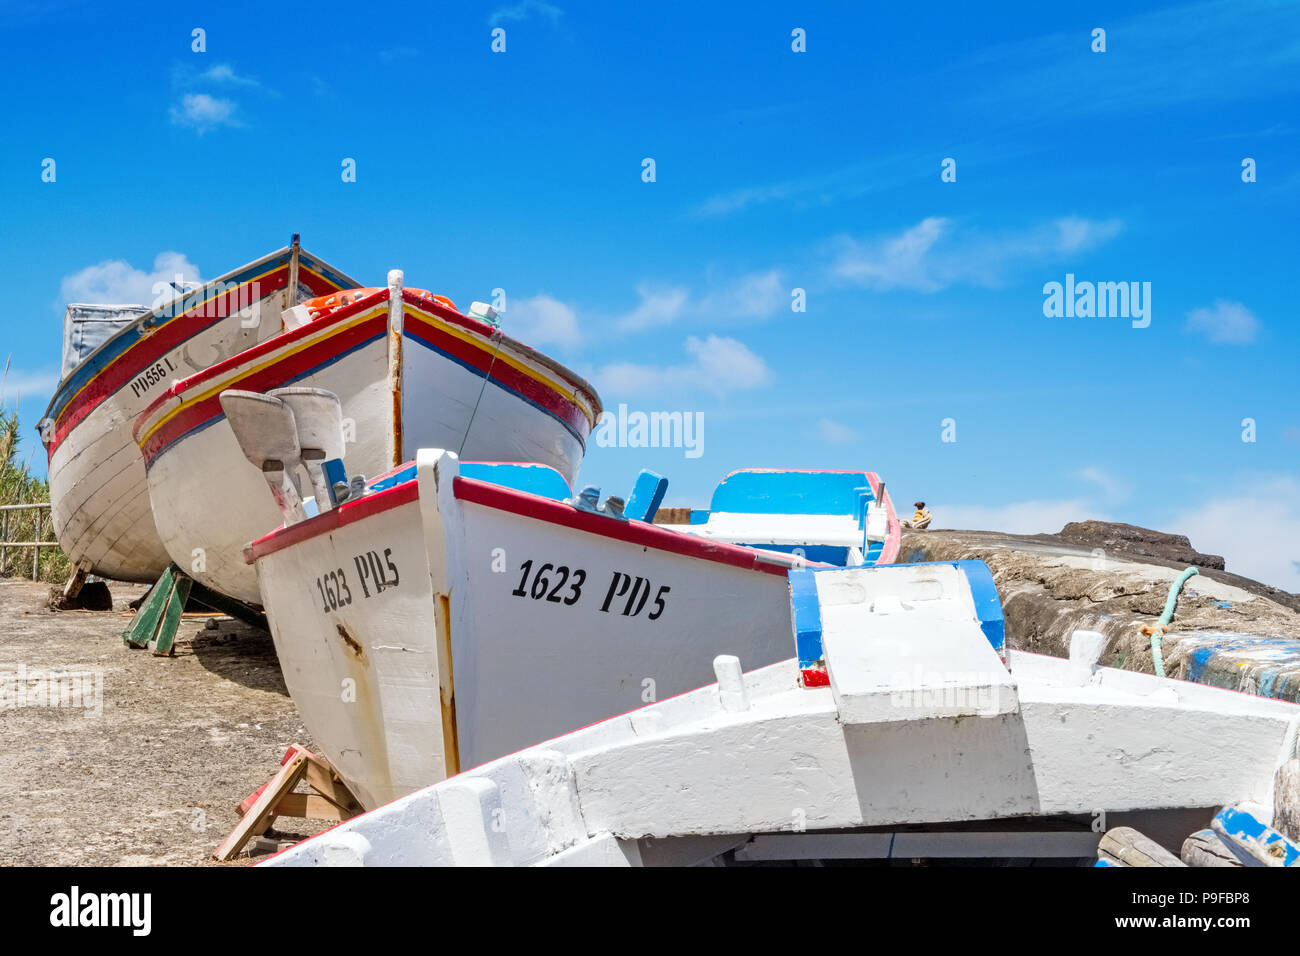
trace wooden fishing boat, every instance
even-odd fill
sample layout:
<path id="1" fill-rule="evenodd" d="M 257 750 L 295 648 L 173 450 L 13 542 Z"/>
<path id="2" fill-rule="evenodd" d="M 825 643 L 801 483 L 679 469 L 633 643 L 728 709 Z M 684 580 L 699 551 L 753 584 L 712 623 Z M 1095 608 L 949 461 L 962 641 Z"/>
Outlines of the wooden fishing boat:
<path id="1" fill-rule="evenodd" d="M 649 523 L 665 484 L 647 473 L 629 500 L 599 502 L 593 488 L 573 497 L 560 473 L 543 465 L 461 463 L 453 452 L 421 449 L 415 463 L 371 483 L 367 492 L 253 541 L 244 554 L 255 567 L 287 685 L 312 736 L 365 806 L 374 806 L 478 763 L 652 700 L 688 691 L 706 679 L 719 647 L 767 664 L 787 656 L 791 635 L 787 569 L 815 563 L 797 555 L 714 541 Z M 274 397 L 226 394 L 223 400 L 237 437 L 252 461 L 261 461 L 280 501 L 293 496 L 275 465 L 294 459 L 294 442 L 267 441 L 268 429 L 232 404 L 232 397 L 274 413 Z M 817 483 L 818 474 L 790 472 L 786 484 Z"/>
<path id="2" fill-rule="evenodd" d="M 263 392 L 288 386 L 329 388 L 342 402 L 344 446 L 340 455 L 349 474 L 381 474 L 413 456 L 419 447 L 450 447 L 476 459 L 538 462 L 554 468 L 566 482 L 575 478 L 601 404 L 593 387 L 570 370 L 476 318 L 459 313 L 449 299 L 402 286 L 402 272 L 393 271 L 388 287 L 352 290 L 297 306 L 284 332 L 165 389 L 137 419 L 134 432 L 146 469 L 154 519 L 167 553 L 188 574 L 213 589 L 252 604 L 261 604 L 255 570 L 242 559 L 243 546 L 283 520 L 266 491 L 261 471 L 242 456 L 221 405 L 220 394 L 228 388 Z"/>
<path id="3" fill-rule="evenodd" d="M 60 545 L 81 576 L 89 572 L 116 579 L 153 582 L 170 561 L 152 518 L 144 465 L 131 433 L 132 422 L 172 380 L 200 371 L 281 331 L 281 312 L 299 300 L 358 285 L 334 267 L 298 248 L 296 236 L 292 245 L 235 270 L 129 321 L 65 374 L 38 428 L 47 452 L 53 528 Z"/>
<path id="4" fill-rule="evenodd" d="M 891 564 L 896 560 L 901 540 L 901 527 L 882 480 L 873 472 L 833 471 L 792 471 L 779 469 L 744 469 L 725 476 L 714 491 L 709 510 L 690 510 L 690 523 L 680 529 L 707 539 L 796 554 L 814 561 L 840 566 Z M 802 476 L 799 480 L 789 480 L 795 474 Z"/>
<path id="5" fill-rule="evenodd" d="M 714 659 L 715 683 L 526 748 L 358 816 L 261 864 L 273 866 L 344 865 L 747 865 L 834 860 L 913 865 L 917 859 L 1088 865 L 1109 828 L 1139 826 L 1176 852 L 1189 828 L 1206 825 L 1219 805 L 1255 807 L 1253 818 L 1235 808 L 1218 814 L 1213 826 L 1251 865 L 1286 865 L 1295 859 L 1294 847 L 1260 824 L 1283 799 L 1278 768 L 1295 768 L 1300 705 L 1096 665 L 1096 636 L 1078 632 L 1068 660 L 1010 651 L 1005 665 L 988 636 L 1002 616 L 989 607 L 976 561 L 871 568 L 792 571 L 790 606 L 802 658 L 815 643 L 831 678 L 819 687 L 801 681 L 798 657 L 745 673 L 735 655 Z M 735 646 L 734 630 L 722 627 L 704 642 L 715 649 Z M 533 693 L 547 695 L 544 678 Z"/>

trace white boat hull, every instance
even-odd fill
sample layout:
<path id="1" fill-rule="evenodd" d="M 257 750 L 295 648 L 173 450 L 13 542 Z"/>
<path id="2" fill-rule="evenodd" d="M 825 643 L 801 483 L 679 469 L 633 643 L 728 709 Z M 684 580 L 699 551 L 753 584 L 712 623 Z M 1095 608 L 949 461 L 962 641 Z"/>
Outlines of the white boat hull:
<path id="1" fill-rule="evenodd" d="M 743 673 L 735 657 L 718 657 L 713 684 L 502 757 L 344 823 L 275 857 L 270 865 L 641 865 L 755 861 L 932 857 L 1090 858 L 1103 832 L 1131 812 L 1171 819 L 1242 801 L 1267 810 L 1274 802 L 1275 769 L 1296 757 L 1300 706 L 1153 676 L 1011 651 L 1004 667 L 986 630 L 991 618 L 958 562 L 793 574 L 792 609 L 804 657 L 806 637 L 824 650 L 830 683 L 800 687 L 801 659 Z"/>
<path id="2" fill-rule="evenodd" d="M 342 403 L 347 473 L 377 476 L 413 455 L 420 446 L 462 448 L 467 457 L 483 460 L 540 462 L 555 468 L 571 483 L 577 473 L 600 402 L 588 385 L 508 340 L 496 349 L 491 329 L 466 320 L 463 328 L 419 301 L 403 298 L 400 360 L 400 410 L 395 410 L 390 377 L 389 297 L 385 295 L 295 329 L 229 362 L 175 385 L 140 417 L 135 433 L 146 461 L 153 516 L 168 556 L 199 583 L 251 604 L 262 604 L 255 568 L 243 562 L 243 546 L 282 523 L 260 471 L 245 459 L 219 405 L 219 393 L 228 388 L 266 391 L 287 385 L 321 387 L 336 393 Z M 544 394 L 551 407 L 541 407 L 522 394 L 530 387 Z"/>
<path id="3" fill-rule="evenodd" d="M 165 309 L 153 312 L 112 336 L 63 380 L 46 413 L 42 426 L 48 454 L 52 521 L 56 539 L 72 564 L 112 579 L 153 582 L 168 565 L 168 554 L 153 521 L 143 462 L 132 436 L 132 422 L 173 380 L 205 368 L 278 332 L 288 284 L 290 249 L 285 249 L 214 281 L 196 293 L 194 307 L 172 317 Z M 303 254 L 299 264 L 299 295 L 319 295 L 354 281 Z"/>
<path id="4" fill-rule="evenodd" d="M 709 542 L 650 525 L 583 512 L 561 503 L 460 476 L 454 454 L 420 452 L 417 478 L 268 536 L 250 546 L 285 680 L 312 736 L 365 806 L 376 806 L 469 767 L 544 739 L 706 683 L 715 654 L 732 651 L 764 665 L 789 655 L 791 632 L 786 568 L 804 563 L 799 558 Z"/>

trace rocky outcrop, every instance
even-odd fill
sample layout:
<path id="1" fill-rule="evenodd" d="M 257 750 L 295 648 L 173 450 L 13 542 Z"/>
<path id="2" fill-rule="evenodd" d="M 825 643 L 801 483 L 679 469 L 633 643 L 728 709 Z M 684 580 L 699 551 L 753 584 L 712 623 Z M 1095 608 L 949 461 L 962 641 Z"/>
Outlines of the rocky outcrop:
<path id="1" fill-rule="evenodd" d="M 1173 581 L 1190 562 L 1129 553 L 1090 542 L 1067 541 L 1060 535 L 1017 536 L 990 532 L 930 530 L 904 532 L 899 560 L 908 562 L 978 559 L 989 565 L 1003 605 L 1008 644 L 1015 649 L 1066 657 L 1074 630 L 1095 630 L 1107 637 L 1101 664 L 1149 673 L 1154 670 L 1149 636 L 1142 633 L 1141 626 L 1156 624 Z M 1162 641 L 1168 676 L 1291 700 L 1300 699 L 1300 596 L 1203 565 L 1204 570 L 1187 583 L 1178 602 L 1172 628 Z"/>
<path id="2" fill-rule="evenodd" d="M 1180 564 L 1221 570 L 1225 570 L 1225 561 L 1222 556 L 1199 553 L 1186 536 L 1161 532 L 1124 523 L 1088 520 L 1067 523 L 1059 534 L 1061 540 L 1091 548 L 1100 548 L 1108 552 L 1154 557 Z"/>

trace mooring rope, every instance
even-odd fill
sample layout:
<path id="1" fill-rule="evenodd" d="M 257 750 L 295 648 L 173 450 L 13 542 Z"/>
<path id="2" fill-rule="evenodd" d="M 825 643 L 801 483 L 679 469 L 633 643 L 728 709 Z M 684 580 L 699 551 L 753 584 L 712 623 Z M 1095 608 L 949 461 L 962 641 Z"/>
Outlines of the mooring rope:
<path id="1" fill-rule="evenodd" d="M 1199 573 L 1197 568 L 1188 566 L 1171 585 L 1163 612 L 1154 629 L 1151 630 L 1151 644 L 1155 674 L 1162 678 L 1166 676 L 1164 665 L 1161 643 L 1163 637 L 1172 619 L 1180 592 L 1188 579 Z"/>
<path id="2" fill-rule="evenodd" d="M 493 368 L 503 338 L 503 334 L 499 329 L 494 335 L 496 343 L 490 362 L 473 409 L 457 452 L 457 457 L 460 458 L 466 443 L 475 417 Z"/>

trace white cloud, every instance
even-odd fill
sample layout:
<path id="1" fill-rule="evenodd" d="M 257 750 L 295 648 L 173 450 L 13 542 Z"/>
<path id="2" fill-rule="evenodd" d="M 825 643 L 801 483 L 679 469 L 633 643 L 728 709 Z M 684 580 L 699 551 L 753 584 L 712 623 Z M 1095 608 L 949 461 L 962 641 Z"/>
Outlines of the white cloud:
<path id="1" fill-rule="evenodd" d="M 642 282 L 637 288 L 639 303 L 634 309 L 615 320 L 617 328 L 628 332 L 669 325 L 683 318 L 698 318 L 712 321 L 735 319 L 748 320 L 768 318 L 789 305 L 790 299 L 782 271 L 773 269 L 748 274 L 717 284 L 704 295 L 694 297 L 687 286 L 658 286 Z"/>
<path id="2" fill-rule="evenodd" d="M 911 288 L 920 291 L 936 291 L 943 286 L 934 273 L 936 268 L 929 258 L 932 248 L 950 228 L 950 220 L 930 216 L 897 236 L 865 243 L 859 243 L 846 237 L 841 241 L 842 251 L 834 266 L 835 274 L 858 284 L 882 290 L 897 287 Z"/>
<path id="3" fill-rule="evenodd" d="M 182 95 L 180 104 L 171 106 L 171 120 L 176 125 L 192 127 L 201 134 L 221 126 L 237 127 L 243 124 L 235 117 L 236 105 L 232 100 L 214 97 L 204 93 Z"/>
<path id="4" fill-rule="evenodd" d="M 1233 489 L 1177 514 L 1169 523 L 1170 530 L 1187 536 L 1198 551 L 1222 555 L 1226 560 L 1227 570 L 1292 592 L 1300 592 L 1300 491 L 1300 480 L 1289 476 L 1265 476 L 1249 482 L 1228 487 Z"/>
<path id="5" fill-rule="evenodd" d="M 503 330 L 513 337 L 533 346 L 551 345 L 576 346 L 581 342 L 582 336 L 575 312 L 569 305 L 546 294 L 540 294 L 531 298 L 515 299 L 508 302 L 506 310 L 501 317 Z"/>
<path id="6" fill-rule="evenodd" d="M 784 278 L 780 270 L 770 270 L 745 275 L 708 294 L 700 303 L 700 313 L 712 317 L 750 319 L 768 318 L 790 303 L 790 292 L 785 287 Z"/>
<path id="7" fill-rule="evenodd" d="M 1115 501 L 1123 501 L 1129 496 L 1130 490 L 1127 484 L 1114 476 L 1109 472 L 1097 466 L 1089 466 L 1077 472 L 1077 477 L 1096 486 L 1106 498 Z"/>
<path id="8" fill-rule="evenodd" d="M 1112 239 L 1121 231 L 1122 223 L 1117 220 L 1096 221 L 1078 217 L 1065 217 L 1052 223 L 1050 228 L 1055 230 L 1055 238 L 1054 251 L 1065 254 L 1088 251 Z M 1048 248 L 1053 248 L 1049 238 Z"/>
<path id="9" fill-rule="evenodd" d="M 967 530 L 985 530 L 1016 534 L 1057 533 L 1067 522 L 1091 519 L 1108 520 L 1106 516 L 1095 511 L 1096 503 L 1089 499 L 1023 501 L 997 506 L 974 505 L 930 506 L 935 519 L 931 527 Z"/>
<path id="10" fill-rule="evenodd" d="M 1013 273 L 1035 265 L 1089 252 L 1116 236 L 1123 229 L 1120 220 L 1091 220 L 1078 217 L 1066 217 L 1021 229 L 988 235 L 962 227 L 948 218 L 929 217 L 895 235 L 863 240 L 841 235 L 832 242 L 836 252 L 831 272 L 841 279 L 879 291 L 899 288 L 932 293 L 959 284 L 995 287 L 1005 282 Z"/>
<path id="11" fill-rule="evenodd" d="M 44 405 L 53 393 L 60 379 L 58 368 L 43 370 L 28 371 L 10 368 L 0 373 L 0 409 L 10 412 L 26 407 L 30 410 Z"/>
<path id="12" fill-rule="evenodd" d="M 821 418 L 816 425 L 817 433 L 823 440 L 833 444 L 851 444 L 858 440 L 858 432 L 850 427 L 826 418 Z"/>
<path id="13" fill-rule="evenodd" d="M 636 331 L 652 327 L 671 324 L 681 316 L 689 295 L 689 290 L 683 287 L 655 288 L 646 283 L 637 286 L 637 293 L 640 301 L 637 307 L 617 320 L 617 327 L 625 331 Z"/>
<path id="14" fill-rule="evenodd" d="M 1261 325 L 1257 317 L 1241 303 L 1218 299 L 1211 308 L 1197 308 L 1187 314 L 1187 329 L 1206 335 L 1211 342 L 1241 345 L 1253 343 Z"/>
<path id="15" fill-rule="evenodd" d="M 597 387 L 610 395 L 651 392 L 679 392 L 683 390 L 704 390 L 719 394 L 762 386 L 772 379 L 771 371 L 763 359 L 738 340 L 710 334 L 705 340 L 691 335 L 683 344 L 690 361 L 670 366 L 657 366 L 624 362 L 607 365 L 598 370 L 594 376 Z"/>
<path id="16" fill-rule="evenodd" d="M 200 74 L 200 79 L 210 82 L 228 84 L 233 86 L 260 87 L 260 81 L 255 78 L 238 74 L 229 64 L 217 64 Z"/>
<path id="17" fill-rule="evenodd" d="M 789 198 L 803 191 L 798 184 L 788 183 L 780 183 L 768 186 L 743 188 L 711 197 L 697 208 L 696 215 L 707 217 L 726 215 L 743 210 L 750 206 Z"/>
<path id="18" fill-rule="evenodd" d="M 162 289 L 155 291 L 157 284 L 179 282 L 201 283 L 199 270 L 181 252 L 167 251 L 158 254 L 155 258 L 152 271 L 136 269 L 124 260 L 110 260 L 89 266 L 62 279 L 56 307 L 61 311 L 67 303 L 76 302 L 95 304 L 135 304 L 150 306 L 164 293 Z"/>
<path id="19" fill-rule="evenodd" d="M 506 22 L 522 22 L 535 15 L 548 21 L 553 25 L 557 24 L 563 12 L 560 8 L 542 0 L 522 0 L 520 2 L 508 7 L 501 8 L 493 12 L 489 21 L 493 25 Z"/>

